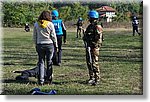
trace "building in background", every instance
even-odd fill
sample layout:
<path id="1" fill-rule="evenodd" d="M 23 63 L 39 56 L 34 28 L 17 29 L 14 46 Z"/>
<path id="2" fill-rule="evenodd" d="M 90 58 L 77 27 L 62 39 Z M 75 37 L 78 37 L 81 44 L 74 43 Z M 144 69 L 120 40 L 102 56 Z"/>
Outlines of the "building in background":
<path id="1" fill-rule="evenodd" d="M 101 17 L 106 18 L 106 22 L 112 22 L 113 17 L 116 17 L 116 10 L 111 7 L 107 6 L 103 6 L 95 10 L 99 13 L 99 14 Z"/>

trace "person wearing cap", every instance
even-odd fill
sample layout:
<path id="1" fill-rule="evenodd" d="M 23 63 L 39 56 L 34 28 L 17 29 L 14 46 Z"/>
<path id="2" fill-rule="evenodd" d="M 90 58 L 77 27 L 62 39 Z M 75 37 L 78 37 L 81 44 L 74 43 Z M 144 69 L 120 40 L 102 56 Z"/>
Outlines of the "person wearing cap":
<path id="1" fill-rule="evenodd" d="M 86 29 L 85 34 L 84 32 L 83 40 L 85 44 L 86 50 L 86 60 L 89 73 L 89 77 L 90 77 L 88 81 L 88 84 L 93 85 L 97 85 L 100 81 L 100 69 L 98 61 L 99 57 L 99 51 L 102 45 L 103 37 L 102 38 L 103 34 L 102 36 L 103 29 L 102 26 L 98 24 L 99 19 L 99 15 L 97 11 L 93 10 L 89 11 L 88 15 L 89 21 L 90 23 Z"/>
<path id="2" fill-rule="evenodd" d="M 62 19 L 57 18 L 59 17 L 59 14 L 57 10 L 54 10 L 51 12 L 52 16 L 52 22 L 54 25 L 57 38 L 58 44 L 58 51 L 55 50 L 54 52 L 53 59 L 53 64 L 56 65 L 60 66 L 61 64 L 62 50 L 62 37 L 64 37 L 63 42 L 66 43 L 66 28 L 63 22 L 62 23 Z"/>

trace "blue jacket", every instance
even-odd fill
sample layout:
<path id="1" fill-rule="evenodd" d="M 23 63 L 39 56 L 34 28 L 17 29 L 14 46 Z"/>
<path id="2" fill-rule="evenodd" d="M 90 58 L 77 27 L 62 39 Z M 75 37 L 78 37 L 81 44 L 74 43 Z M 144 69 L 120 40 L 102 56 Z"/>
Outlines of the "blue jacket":
<path id="1" fill-rule="evenodd" d="M 54 24 L 56 35 L 63 35 L 62 20 L 60 19 L 56 19 L 58 20 L 52 20 L 53 25 Z"/>

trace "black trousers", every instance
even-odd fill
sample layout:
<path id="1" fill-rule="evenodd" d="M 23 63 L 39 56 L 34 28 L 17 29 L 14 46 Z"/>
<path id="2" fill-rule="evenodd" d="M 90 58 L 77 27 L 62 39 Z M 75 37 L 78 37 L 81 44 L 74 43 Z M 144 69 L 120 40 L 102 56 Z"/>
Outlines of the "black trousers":
<path id="1" fill-rule="evenodd" d="M 135 34 L 136 31 L 140 36 L 140 34 L 138 30 L 138 26 L 133 26 L 133 37 Z"/>
<path id="2" fill-rule="evenodd" d="M 56 64 L 61 63 L 62 51 L 62 35 L 57 35 L 58 48 L 58 52 L 56 52 L 56 48 L 55 48 L 52 60 L 53 61 L 53 65 L 58 65 Z"/>
<path id="3" fill-rule="evenodd" d="M 40 68 L 36 67 L 35 68 L 27 70 L 20 71 L 16 71 L 13 73 L 20 73 L 22 74 L 18 76 L 17 75 L 16 80 L 21 80 L 21 81 L 25 80 L 29 80 L 29 77 L 33 77 L 38 78 L 39 73 L 39 69 Z M 47 78 L 46 73 L 46 68 L 44 68 L 45 70 L 44 69 L 44 74 L 45 76 L 43 77 Z"/>

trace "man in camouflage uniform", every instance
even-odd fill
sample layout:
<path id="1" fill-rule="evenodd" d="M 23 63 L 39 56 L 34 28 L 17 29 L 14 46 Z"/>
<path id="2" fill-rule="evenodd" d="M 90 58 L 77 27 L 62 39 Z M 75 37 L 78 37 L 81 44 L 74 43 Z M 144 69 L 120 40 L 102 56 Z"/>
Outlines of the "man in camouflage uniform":
<path id="1" fill-rule="evenodd" d="M 79 18 L 76 25 L 77 25 L 77 33 L 76 38 L 78 38 L 78 36 L 81 37 L 81 33 L 84 33 L 83 24 L 83 20 L 80 16 Z"/>
<path id="2" fill-rule="evenodd" d="M 99 15 L 97 11 L 93 10 L 89 12 L 89 15 L 88 13 L 90 23 L 86 29 L 85 33 L 83 37 L 83 40 L 85 44 L 86 50 L 86 60 L 89 72 L 90 79 L 89 79 L 88 83 L 91 85 L 96 85 L 100 80 L 100 70 L 98 62 L 99 50 L 102 44 L 103 38 L 102 32 L 103 30 L 101 26 L 101 25 L 96 24 L 98 23 L 98 21 Z"/>

